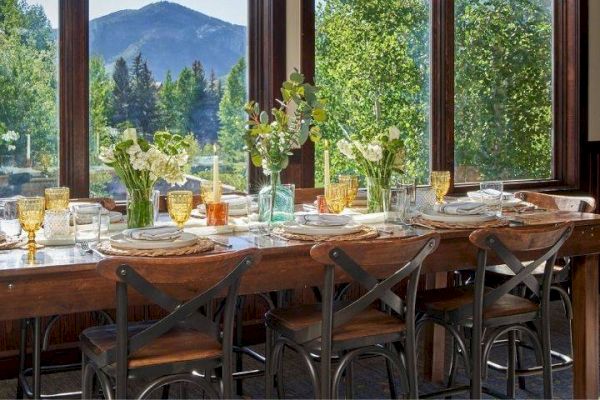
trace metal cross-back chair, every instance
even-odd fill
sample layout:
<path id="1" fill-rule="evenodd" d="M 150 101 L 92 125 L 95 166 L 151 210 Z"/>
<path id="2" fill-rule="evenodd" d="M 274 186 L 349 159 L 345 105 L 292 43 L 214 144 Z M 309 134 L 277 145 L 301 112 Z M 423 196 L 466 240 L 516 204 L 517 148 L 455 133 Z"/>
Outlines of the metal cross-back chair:
<path id="1" fill-rule="evenodd" d="M 596 205 L 594 198 L 586 196 L 564 196 L 528 191 L 515 192 L 515 197 L 546 210 L 580 212 L 590 213 L 595 211 Z M 566 318 L 570 326 L 572 319 L 572 306 L 570 297 L 571 289 L 571 258 L 565 257 L 557 261 L 552 277 L 552 300 L 563 302 Z M 521 335 L 517 332 L 517 351 L 516 356 L 518 384 L 521 389 L 526 389 L 524 377 L 543 373 L 540 365 L 525 369 L 523 360 L 524 358 L 523 349 L 532 350 L 530 346 L 521 339 Z M 509 279 L 514 273 L 508 266 L 503 264 L 490 267 L 488 271 L 489 285 L 495 286 Z M 572 352 L 566 354 L 552 349 L 553 362 L 552 367 L 554 372 L 571 368 L 573 363 Z M 508 367 L 497 362 L 489 360 L 487 365 L 492 369 L 502 372 L 507 371 Z M 544 266 L 542 265 L 531 273 L 540 281 L 544 278 Z M 524 284 L 514 290 L 522 296 L 526 296 L 527 288 Z M 497 340 L 496 345 L 508 345 L 508 339 Z"/>
<path id="2" fill-rule="evenodd" d="M 315 397 L 328 398 L 337 396 L 341 380 L 345 377 L 347 397 L 352 397 L 352 361 L 364 355 L 382 356 L 401 372 L 400 378 L 404 389 L 412 398 L 417 395 L 416 388 L 415 305 L 416 294 L 421 266 L 425 258 L 437 248 L 440 240 L 436 233 L 414 238 L 381 240 L 377 242 L 338 242 L 318 244 L 311 249 L 311 257 L 324 266 L 324 279 L 321 304 L 317 304 L 273 309 L 266 314 L 267 339 L 266 348 L 267 368 L 266 398 L 271 398 L 277 376 L 278 397 L 283 397 L 283 351 L 286 346 L 299 353 L 311 376 Z M 354 301 L 334 302 L 334 285 L 337 273 L 358 282 L 367 292 Z M 392 292 L 392 288 L 404 279 L 409 280 L 405 300 Z M 377 301 L 384 303 L 391 311 L 387 313 L 371 307 Z M 332 371 L 332 355 L 340 356 L 336 368 Z M 313 353 L 319 354 L 320 371 L 314 362 Z"/>
<path id="3" fill-rule="evenodd" d="M 574 230 L 571 222 L 553 226 L 514 228 L 494 228 L 477 230 L 471 234 L 469 240 L 478 248 L 477 267 L 473 285 L 428 290 L 418 293 L 417 308 L 421 313 L 417 326 L 417 336 L 425 323 L 432 322 L 446 328 L 453 338 L 453 348 L 448 389 L 425 397 L 453 394 L 469 390 L 472 398 L 480 398 L 482 391 L 494 395 L 499 395 L 482 386 L 483 368 L 487 361 L 491 347 L 498 338 L 507 334 L 509 339 L 508 356 L 507 397 L 514 397 L 516 352 L 515 337 L 518 332 L 530 338 L 542 366 L 544 385 L 544 398 L 552 398 L 552 380 L 549 306 L 552 274 L 558 251 Z M 485 287 L 485 277 L 488 267 L 488 256 L 494 256 L 493 260 L 505 263 L 515 274 L 506 281 L 495 288 Z M 471 379 L 470 386 L 452 387 L 457 366 L 457 354 L 462 355 L 467 373 Z M 532 294 L 526 298 L 510 294 L 518 285 L 525 285 Z M 532 274 L 540 265 L 544 265 L 544 277 L 540 283 Z M 534 259 L 530 264 L 523 264 L 518 258 Z M 468 351 L 467 338 L 471 345 Z"/>
<path id="4" fill-rule="evenodd" d="M 98 262 L 97 271 L 104 277 L 115 282 L 117 307 L 116 325 L 90 328 L 81 333 L 81 346 L 83 354 L 83 379 L 82 386 L 83 398 L 92 398 L 95 376 L 106 398 L 127 398 L 128 379 L 145 378 L 153 379 L 141 391 L 137 398 L 146 398 L 159 388 L 168 389 L 169 385 L 180 383 L 193 385 L 212 398 L 221 396 L 228 399 L 232 394 L 232 354 L 235 308 L 240 281 L 244 273 L 260 259 L 260 252 L 254 248 L 237 252 L 169 258 L 114 257 Z M 128 323 L 127 309 L 130 296 L 141 295 L 170 313 L 160 320 L 142 323 Z M 220 313 L 215 317 L 206 312 L 213 300 L 224 297 L 225 301 Z M 221 377 L 221 389 L 216 391 L 211 382 L 212 371 L 218 372 Z M 116 388 L 113 394 L 113 380 Z"/>

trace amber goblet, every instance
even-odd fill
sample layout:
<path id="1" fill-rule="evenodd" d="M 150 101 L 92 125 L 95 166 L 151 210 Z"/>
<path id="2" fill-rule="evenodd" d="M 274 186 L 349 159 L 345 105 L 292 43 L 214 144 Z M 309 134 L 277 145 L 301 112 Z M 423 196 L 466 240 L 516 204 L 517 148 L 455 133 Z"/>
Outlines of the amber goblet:
<path id="1" fill-rule="evenodd" d="M 191 214 L 193 202 L 193 193 L 190 191 L 172 191 L 167 194 L 167 206 L 170 218 L 174 221 L 178 228 L 182 229 L 184 225 L 189 219 Z"/>
<path id="2" fill-rule="evenodd" d="M 35 239 L 37 230 L 41 227 L 44 220 L 45 210 L 45 199 L 42 197 L 28 197 L 19 199 L 17 202 L 18 215 L 19 221 L 22 227 L 28 234 L 28 241 L 27 245 L 23 247 L 31 252 L 35 252 L 36 249 L 44 247 L 41 245 L 37 245 Z"/>
<path id="3" fill-rule="evenodd" d="M 444 203 L 444 198 L 448 192 L 450 187 L 450 171 L 431 171 L 431 185 L 435 192 L 436 204 L 440 204 Z"/>

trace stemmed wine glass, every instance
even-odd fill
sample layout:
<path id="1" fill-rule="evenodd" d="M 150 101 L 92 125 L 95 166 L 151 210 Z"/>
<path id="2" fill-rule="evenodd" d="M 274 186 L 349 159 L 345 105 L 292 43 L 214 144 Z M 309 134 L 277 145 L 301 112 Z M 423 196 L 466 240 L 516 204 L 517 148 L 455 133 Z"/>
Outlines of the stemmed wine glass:
<path id="1" fill-rule="evenodd" d="M 328 185 L 325 189 L 325 195 L 328 208 L 330 212 L 337 214 L 341 213 L 344 209 L 346 205 L 347 199 L 347 185 L 340 183 L 335 183 Z"/>
<path id="2" fill-rule="evenodd" d="M 172 191 L 167 194 L 167 204 L 169 215 L 176 224 L 181 230 L 190 217 L 193 203 L 193 193 L 190 191 Z"/>
<path id="3" fill-rule="evenodd" d="M 431 185 L 435 192 L 436 200 L 436 204 L 440 204 L 444 203 L 444 198 L 448 192 L 450 187 L 450 171 L 431 171 Z"/>
<path id="4" fill-rule="evenodd" d="M 29 250 L 31 254 L 43 246 L 36 243 L 35 239 L 37 230 L 41 227 L 44 220 L 45 208 L 45 199 L 42 197 L 26 197 L 18 200 L 17 204 L 19 223 L 20 221 L 22 227 L 28 234 L 28 244 L 22 248 Z"/>
<path id="5" fill-rule="evenodd" d="M 338 179 L 340 184 L 346 184 L 347 188 L 346 206 L 351 208 L 357 196 L 358 190 L 358 176 L 352 175 L 340 175 Z"/>

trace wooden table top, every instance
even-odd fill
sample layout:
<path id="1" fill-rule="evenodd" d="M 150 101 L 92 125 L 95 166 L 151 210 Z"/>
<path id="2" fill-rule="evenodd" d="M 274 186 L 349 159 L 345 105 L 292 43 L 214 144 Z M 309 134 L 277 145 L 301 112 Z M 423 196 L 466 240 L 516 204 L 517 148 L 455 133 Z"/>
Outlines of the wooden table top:
<path id="1" fill-rule="evenodd" d="M 27 251 L 18 249 L 0 251 L 0 279 L 29 276 L 33 275 L 85 271 L 93 270 L 96 264 L 103 256 L 97 252 L 82 254 L 76 246 L 48 246 L 37 251 L 35 263 L 28 260 Z M 285 240 L 281 238 L 259 235 L 252 232 L 239 233 L 210 236 L 221 242 L 231 245 L 230 249 L 216 245 L 215 251 L 242 250 L 251 247 L 260 248 L 265 256 L 289 253 L 297 254 L 305 249 L 308 255 L 308 249 L 315 243 L 293 240 Z M 574 237 L 581 240 L 581 235 L 585 234 L 588 241 L 597 242 L 600 237 L 600 218 L 600 214 L 595 214 L 561 211 L 549 211 L 545 212 L 524 213 L 509 218 L 521 222 L 526 225 L 538 225 L 551 224 L 569 221 L 574 222 L 577 228 Z M 416 227 L 405 227 L 387 224 L 378 224 L 374 226 L 380 229 L 380 238 L 399 238 L 426 234 L 432 230 Z M 472 230 L 436 230 L 442 237 L 442 242 L 454 239 L 466 239 Z M 600 242 L 598 248 L 596 252 L 600 252 Z"/>

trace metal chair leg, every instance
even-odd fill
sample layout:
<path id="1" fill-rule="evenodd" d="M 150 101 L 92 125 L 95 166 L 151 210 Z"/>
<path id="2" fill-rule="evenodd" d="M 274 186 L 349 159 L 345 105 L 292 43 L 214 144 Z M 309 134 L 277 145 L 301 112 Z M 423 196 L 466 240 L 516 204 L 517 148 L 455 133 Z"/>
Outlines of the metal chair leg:
<path id="1" fill-rule="evenodd" d="M 23 399 L 24 395 L 22 386 L 20 380 L 20 375 L 24 374 L 26 361 L 27 331 L 28 320 L 24 319 L 20 319 L 20 332 L 19 355 L 19 378 L 17 379 L 16 398 L 19 399 Z"/>
<path id="2" fill-rule="evenodd" d="M 542 346 L 543 352 L 542 356 L 543 366 L 543 378 L 544 394 L 544 398 L 549 399 L 553 398 L 552 379 L 552 369 L 550 329 L 549 323 L 546 321 L 542 321 L 541 325 L 542 341 Z"/>
<path id="3" fill-rule="evenodd" d="M 274 380 L 273 368 L 272 366 L 273 360 L 272 361 L 273 340 L 273 332 L 270 328 L 266 327 L 266 332 L 265 355 L 265 398 L 270 400 L 273 396 Z"/>
<path id="4" fill-rule="evenodd" d="M 385 358 L 387 376 L 389 389 L 390 393 L 390 397 L 394 399 L 398 397 L 394 379 L 393 375 L 393 371 L 392 367 L 391 362 L 389 359 Z M 386 348 L 390 349 L 390 345 L 386 345 Z"/>
<path id="5" fill-rule="evenodd" d="M 515 331 L 510 331 L 508 334 L 508 343 L 507 347 L 508 357 L 508 368 L 506 373 L 507 375 L 507 396 L 510 398 L 515 398 L 515 385 L 516 381 L 515 376 L 515 372 L 517 354 L 516 347 L 516 340 Z"/>
<path id="6" fill-rule="evenodd" d="M 41 322 L 41 318 L 37 316 L 34 320 L 34 324 L 33 357 L 33 395 L 34 399 L 40 399 L 41 389 L 41 349 L 42 343 Z"/>
<path id="7" fill-rule="evenodd" d="M 354 397 L 353 382 L 353 362 L 350 362 L 347 367 L 347 368 L 345 372 L 345 398 L 349 399 L 353 399 Z"/>

